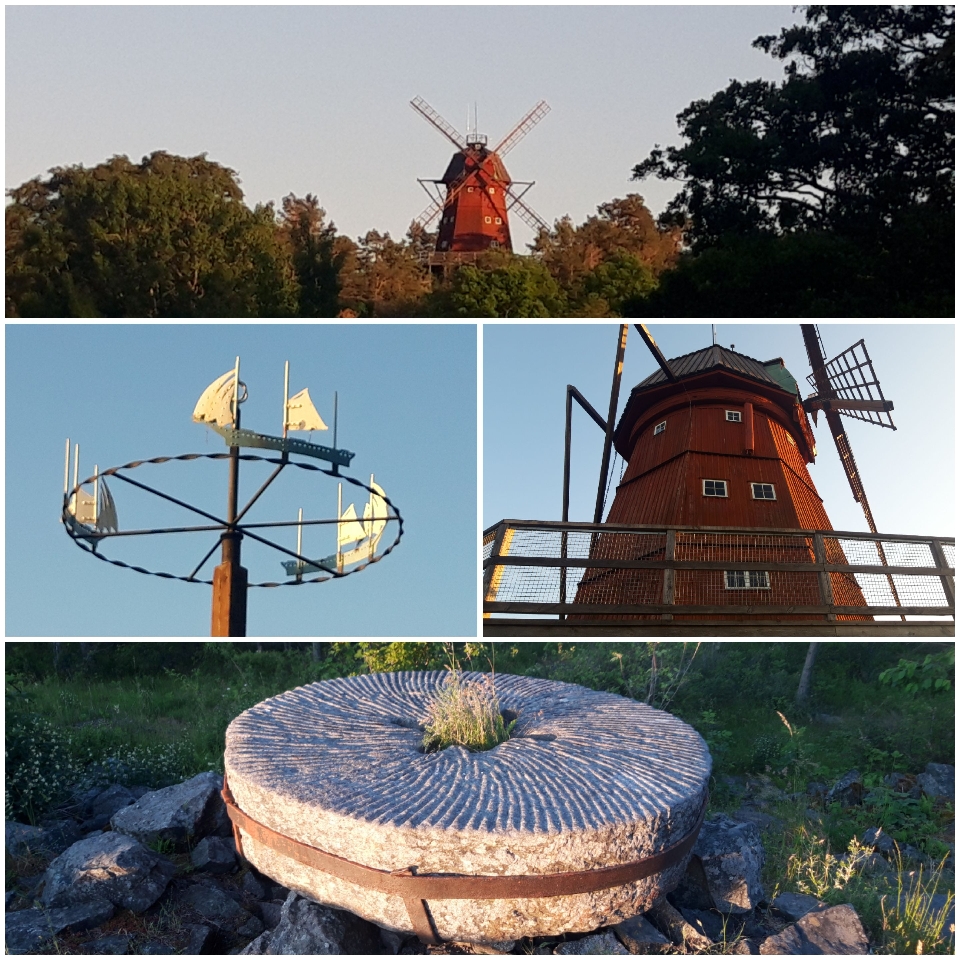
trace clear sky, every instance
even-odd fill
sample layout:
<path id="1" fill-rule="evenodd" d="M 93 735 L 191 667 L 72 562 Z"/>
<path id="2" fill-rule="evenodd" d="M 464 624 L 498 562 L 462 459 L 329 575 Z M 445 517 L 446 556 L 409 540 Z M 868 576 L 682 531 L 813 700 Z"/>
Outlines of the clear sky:
<path id="1" fill-rule="evenodd" d="M 405 518 L 405 536 L 393 554 L 355 576 L 318 585 L 249 591 L 248 634 L 263 636 L 372 636 L 475 635 L 477 584 L 477 328 L 473 325 L 6 325 L 6 635 L 11 636 L 204 636 L 210 629 L 211 587 L 145 576 L 102 563 L 74 546 L 58 521 L 62 494 L 65 438 L 80 443 L 80 477 L 133 460 L 186 453 L 225 452 L 224 440 L 191 417 L 202 391 L 241 357 L 241 378 L 249 387 L 249 401 L 242 406 L 242 426 L 275 435 L 282 430 L 284 360 L 291 361 L 290 394 L 308 387 L 322 417 L 332 429 L 333 390 L 339 393 L 338 446 L 357 453 L 347 473 L 367 482 L 372 472 Z M 336 518 L 337 485 L 330 477 L 287 469 L 248 515 L 250 520 L 296 520 L 299 506 L 307 518 Z M 225 513 L 227 466 L 222 460 L 142 466 L 128 475 L 220 516 Z M 148 567 L 186 575 L 217 538 L 209 533 L 109 540 L 105 553 Z M 110 482 L 122 531 L 154 525 L 188 525 L 207 522 L 116 480 Z M 282 580 L 281 555 L 244 540 L 243 559 L 252 580 Z M 304 552 L 317 557 L 334 553 L 333 528 L 304 530 Z M 263 464 L 241 464 L 241 505 L 273 469 Z M 344 506 L 353 501 L 361 514 L 367 494 L 344 484 Z M 275 538 L 293 549 L 297 539 L 293 527 Z M 328 444 L 333 431 L 300 436 Z"/>
<path id="2" fill-rule="evenodd" d="M 484 399 L 483 522 L 486 527 L 504 518 L 560 520 L 562 500 L 565 386 L 570 382 L 606 417 L 618 335 L 617 325 L 504 325 L 487 323 L 484 327 Z M 955 333 L 953 324 L 819 324 L 828 360 L 863 337 L 886 398 L 893 401 L 895 431 L 848 418 L 843 419 L 878 529 L 881 533 L 953 536 L 955 532 Z M 798 324 L 717 324 L 717 342 L 761 361 L 781 356 L 807 396 L 812 391 L 805 379 L 810 372 Z M 824 417 L 814 429 L 819 454 L 810 471 L 835 530 L 865 531 L 869 529 L 859 504 L 854 501 Z M 604 434 L 574 403 L 570 520 L 592 521 L 597 490 Z M 668 359 L 702 348 L 712 343 L 710 324 L 654 323 L 648 327 Z M 632 388 L 657 369 L 656 362 L 632 326 L 628 338 L 618 414 L 622 413 Z M 617 456 L 606 507 L 610 507 L 624 461 Z"/>
<path id="3" fill-rule="evenodd" d="M 494 144 L 541 98 L 553 110 L 508 156 L 508 170 L 515 179 L 538 181 L 526 199 L 549 223 L 567 213 L 579 224 L 603 202 L 638 191 L 657 213 L 676 192 L 676 185 L 653 180 L 631 184 L 630 171 L 657 144 L 678 143 L 675 116 L 692 102 L 722 89 L 733 79 L 780 78 L 783 65 L 749 45 L 760 34 L 775 33 L 802 17 L 789 6 L 83 6 L 6 6 L 6 187 L 13 187 L 58 165 L 93 165 L 119 153 L 136 162 L 156 149 L 189 156 L 201 153 L 239 172 L 248 203 L 278 201 L 287 193 L 316 193 L 341 232 L 354 237 L 374 228 L 399 237 L 429 203 L 416 178 L 440 178 L 451 155 L 450 144 L 407 104 L 421 95 L 455 127 L 464 132 L 468 110 L 476 102 L 480 129 Z M 514 247 L 522 253 L 532 232 L 514 217 Z"/>

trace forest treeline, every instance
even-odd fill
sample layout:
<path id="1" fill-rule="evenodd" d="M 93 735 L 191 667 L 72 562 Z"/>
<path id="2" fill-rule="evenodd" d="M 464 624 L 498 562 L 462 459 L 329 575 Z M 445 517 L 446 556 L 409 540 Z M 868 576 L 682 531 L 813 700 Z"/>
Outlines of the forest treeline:
<path id="1" fill-rule="evenodd" d="M 724 90 L 690 104 L 678 117 L 681 145 L 656 148 L 631 171 L 634 181 L 653 177 L 678 183 L 680 191 L 656 220 L 637 193 L 609 200 L 581 225 L 564 216 L 539 233 L 525 256 L 495 250 L 445 276 L 432 275 L 426 262 L 436 238 L 413 223 L 403 239 L 373 229 L 356 239 L 341 235 L 314 195 L 285 197 L 280 205 L 245 206 L 236 171 L 200 156 L 185 159 L 159 150 L 137 163 L 119 155 L 91 168 L 64 165 L 8 191 L 6 214 L 6 316 L 11 317 L 687 317 L 954 316 L 955 96 L 955 26 L 953 6 L 830 6 L 804 7 L 805 22 L 754 40 L 754 46 L 785 63 L 781 82 L 733 80 Z"/>

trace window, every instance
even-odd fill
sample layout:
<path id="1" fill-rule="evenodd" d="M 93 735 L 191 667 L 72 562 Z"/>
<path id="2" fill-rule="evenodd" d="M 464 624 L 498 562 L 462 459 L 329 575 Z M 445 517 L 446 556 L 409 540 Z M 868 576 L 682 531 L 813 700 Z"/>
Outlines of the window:
<path id="1" fill-rule="evenodd" d="M 485 223 L 489 224 L 492 222 L 492 218 L 489 216 L 485 216 L 484 221 Z"/>
<path id="2" fill-rule="evenodd" d="M 663 421 L 654 427 L 653 435 L 656 436 L 664 432 L 666 427 L 666 421 Z"/>
<path id="3" fill-rule="evenodd" d="M 495 219 L 495 223 L 499 225 L 503 222 L 501 217 L 496 217 Z"/>
<path id="4" fill-rule="evenodd" d="M 725 589 L 770 589 L 769 576 L 768 571 L 725 571 Z"/>
<path id="5" fill-rule="evenodd" d="M 489 187 L 489 192 L 491 195 L 495 195 L 497 190 L 493 187 Z"/>
<path id="6" fill-rule="evenodd" d="M 730 422 L 742 422 L 742 416 L 740 411 L 726 410 L 726 420 Z"/>
<path id="7" fill-rule="evenodd" d="M 776 500 L 775 490 L 773 484 L 757 483 L 751 483 L 753 499 L 760 500 Z"/>
<path id="8" fill-rule="evenodd" d="M 475 189 L 471 186 L 469 186 L 468 185 L 467 190 L 468 193 L 472 193 L 474 190 Z"/>
<path id="9" fill-rule="evenodd" d="M 703 495 L 715 497 L 727 497 L 726 481 L 721 480 L 703 479 Z"/>

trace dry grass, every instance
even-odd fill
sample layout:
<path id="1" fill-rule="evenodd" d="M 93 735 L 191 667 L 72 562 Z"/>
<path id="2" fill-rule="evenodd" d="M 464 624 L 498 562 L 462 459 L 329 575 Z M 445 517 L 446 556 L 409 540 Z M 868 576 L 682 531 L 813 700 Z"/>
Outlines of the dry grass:
<path id="1" fill-rule="evenodd" d="M 516 721 L 505 721 L 500 709 L 493 676 L 485 676 L 479 681 L 465 683 L 459 670 L 453 667 L 428 709 L 428 716 L 425 724 L 424 749 L 430 753 L 457 745 L 476 752 L 488 750 L 507 740 Z"/>

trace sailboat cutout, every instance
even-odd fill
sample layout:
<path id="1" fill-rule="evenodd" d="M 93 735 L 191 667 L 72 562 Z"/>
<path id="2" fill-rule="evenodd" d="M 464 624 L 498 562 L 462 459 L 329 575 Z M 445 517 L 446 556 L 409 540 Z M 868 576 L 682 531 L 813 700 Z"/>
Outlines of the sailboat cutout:
<path id="1" fill-rule="evenodd" d="M 354 564 L 371 560 L 375 555 L 390 515 L 384 491 L 371 477 L 370 486 L 372 491 L 369 500 L 364 507 L 362 523 L 352 502 L 344 511 L 338 513 L 337 553 L 312 563 L 296 560 L 282 561 L 282 565 L 288 576 L 301 576 L 307 573 L 322 572 L 343 572 L 344 568 Z M 298 529 L 298 554 L 301 542 Z M 338 494 L 338 501 L 342 495 L 342 484 Z"/>
<path id="2" fill-rule="evenodd" d="M 315 431 L 328 429 L 317 410 L 307 388 L 289 398 L 289 361 L 285 366 L 283 429 L 280 437 L 240 428 L 239 405 L 247 399 L 247 387 L 239 378 L 240 357 L 237 357 L 234 370 L 222 375 L 205 389 L 194 410 L 193 421 L 207 425 L 221 436 L 229 447 L 246 447 L 277 450 L 284 454 L 295 453 L 327 461 L 333 464 L 335 474 L 340 466 L 349 466 L 355 453 L 336 447 L 336 401 L 334 413 L 333 446 L 325 446 L 287 436 L 288 431 Z"/>
<path id="3" fill-rule="evenodd" d="M 235 369 L 221 376 L 206 388 L 199 400 L 193 413 L 193 421 L 205 423 L 222 427 L 233 427 L 236 421 L 234 410 L 234 401 L 237 391 L 236 386 L 237 370 Z"/>
<path id="4" fill-rule="evenodd" d="M 115 502 L 105 480 L 99 476 L 98 467 L 95 467 L 93 482 L 94 490 L 92 494 L 78 486 L 79 464 L 79 443 L 75 449 L 74 472 L 74 492 L 67 505 L 68 523 L 79 534 L 95 532 L 118 532 L 118 520 Z M 64 485 L 64 495 L 68 494 L 69 467 L 70 463 L 70 442 L 68 438 L 66 445 Z"/>
<path id="5" fill-rule="evenodd" d="M 327 426 L 316 409 L 308 391 L 306 388 L 289 398 L 286 404 L 286 415 L 285 430 L 290 431 L 304 431 L 327 430 Z"/>

